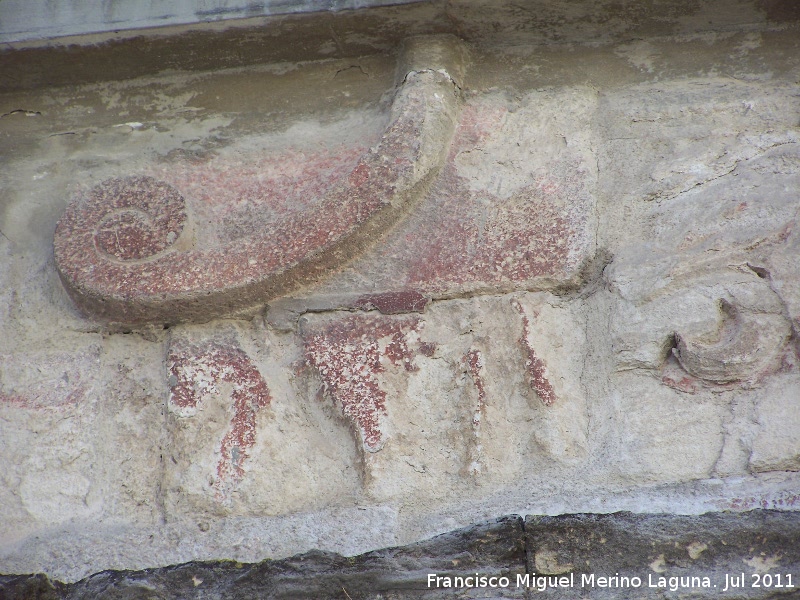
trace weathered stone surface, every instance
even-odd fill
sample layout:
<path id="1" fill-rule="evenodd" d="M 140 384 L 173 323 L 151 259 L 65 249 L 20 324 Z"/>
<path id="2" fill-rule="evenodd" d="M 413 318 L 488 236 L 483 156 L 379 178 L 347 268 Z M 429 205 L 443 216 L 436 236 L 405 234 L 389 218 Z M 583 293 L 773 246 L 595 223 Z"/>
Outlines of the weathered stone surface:
<path id="1" fill-rule="evenodd" d="M 326 599 L 505 598 L 551 597 L 556 598 L 794 598 L 798 596 L 797 572 L 800 567 L 800 519 L 795 512 L 754 511 L 742 514 L 710 513 L 698 516 L 680 516 L 624 513 L 526 517 L 510 516 L 452 532 L 415 544 L 372 552 L 351 558 L 316 551 L 281 560 L 249 564 L 226 561 L 198 562 L 142 571 L 105 571 L 69 585 L 40 576 L 0 576 L 0 597 L 4 600 L 153 598 L 188 599 L 311 598 Z M 463 580 L 475 576 L 485 581 Z"/>
<path id="2" fill-rule="evenodd" d="M 349 555 L 404 544 L 501 514 L 642 511 L 688 514 L 764 508 L 795 512 L 800 504 L 797 219 L 800 60 L 798 24 L 773 2 L 660 2 L 619 7 L 611 2 L 540 2 L 531 10 L 493 0 L 479 3 L 436 2 L 366 13 L 271 21 L 264 28 L 174 36 L 167 30 L 139 41 L 26 53 L 53 61 L 42 70 L 5 51 L 0 105 L 0 415 L 0 572 L 41 572 L 71 583 L 103 570 L 138 570 L 225 557 L 247 564 L 317 550 Z M 406 182 L 428 173 L 413 207 L 343 255 L 325 255 L 331 264 L 291 292 L 208 322 L 111 326 L 78 313 L 60 281 L 53 254 L 53 232 L 70 196 L 119 205 L 101 226 L 93 252 L 117 267 L 161 265 L 175 281 L 187 275 L 171 257 L 185 251 L 220 256 L 271 230 L 279 246 L 295 233 L 280 228 L 291 221 L 317 242 L 338 222 L 317 205 L 363 183 L 359 161 L 380 146 L 405 93 L 422 80 L 457 94 L 452 119 L 439 114 L 428 125 L 448 121 L 454 130 L 437 168 L 409 162 L 425 153 L 410 137 L 397 140 L 405 161 L 395 169 Z M 468 44 L 430 45 L 409 35 L 455 30 Z M 142 195 L 168 207 L 153 219 L 127 205 Z M 187 309 L 174 320 L 207 320 Z M 231 295 L 232 305 L 251 305 L 247 295 Z M 215 265 L 203 263 L 196 277 L 208 277 Z M 291 28 L 296 43 L 278 48 Z M 397 79 L 413 74 L 397 96 Z M 425 70 L 434 62 L 451 76 Z"/>
<path id="3" fill-rule="evenodd" d="M 66 586 L 60 582 L 52 580 L 45 575 L 28 575 L 10 576 L 0 575 L 0 599 L 5 600 L 58 600 L 65 597 L 66 591 Z"/>
<path id="4" fill-rule="evenodd" d="M 369 317 L 353 316 L 333 322 L 319 330 L 309 329 L 304 332 L 306 360 L 317 369 L 323 382 L 324 390 L 340 408 L 344 416 L 357 431 L 366 452 L 376 452 L 383 446 L 384 438 L 382 422 L 387 413 L 386 404 L 386 394 L 378 385 L 377 376 L 389 366 L 401 367 L 407 371 L 419 370 L 413 359 L 417 353 L 432 357 L 436 348 L 435 344 L 427 342 L 418 342 L 413 352 L 409 347 L 411 339 L 419 340 L 421 322 L 419 318 L 386 319 Z"/>
<path id="5" fill-rule="evenodd" d="M 102 572 L 68 586 L 41 576 L 0 577 L 0 597 L 4 600 L 21 600 L 31 598 L 69 599 L 168 598 L 175 600 L 193 598 L 225 599 L 276 598 L 439 598 L 525 598 L 524 590 L 513 589 L 499 590 L 469 589 L 439 589 L 428 587 L 428 574 L 433 573 L 449 576 L 470 576 L 477 572 L 488 576 L 513 578 L 525 570 L 525 537 L 520 516 L 509 516 L 433 538 L 416 544 L 377 551 L 350 558 L 331 553 L 313 552 L 278 561 L 265 561 L 256 565 L 221 561 L 204 563 L 200 562 L 138 572 Z M 30 595 L 33 589 L 47 590 L 50 595 Z"/>
<path id="6" fill-rule="evenodd" d="M 800 378 L 795 374 L 790 375 L 784 374 L 773 379 L 759 396 L 755 404 L 755 419 L 757 424 L 752 442 L 749 464 L 750 469 L 757 472 L 780 471 L 800 471 Z"/>
<path id="7" fill-rule="evenodd" d="M 219 459 L 212 485 L 217 501 L 229 502 L 230 495 L 245 475 L 245 465 L 256 440 L 256 420 L 258 412 L 263 408 L 267 408 L 272 399 L 268 385 L 248 356 L 236 343 L 234 339 L 214 338 L 198 343 L 193 343 L 179 336 L 173 336 L 170 342 L 167 359 L 167 366 L 170 389 L 168 405 L 171 411 L 182 417 L 191 416 L 197 412 L 201 403 L 210 395 L 220 395 L 226 383 L 231 390 L 226 401 L 230 403 L 233 414 L 225 434 L 218 444 Z"/>
<path id="8" fill-rule="evenodd" d="M 72 352 L 61 351 L 49 352 L 30 352 L 18 351 L 11 353 L 0 353 L 0 364 L 2 364 L 2 379 L 0 379 L 0 405 L 18 406 L 36 409 L 63 410 L 81 404 L 93 391 L 98 382 L 95 376 L 100 360 L 100 346 L 91 344 Z"/>
<path id="9" fill-rule="evenodd" d="M 588 427 L 585 396 L 580 384 L 582 364 L 577 360 L 584 345 L 583 318 L 579 306 L 544 293 L 526 296 L 509 295 L 478 301 L 453 301 L 432 303 L 423 314 L 396 315 L 335 313 L 328 315 L 307 315 L 300 319 L 309 394 L 328 404 L 343 418 L 358 448 L 366 493 L 377 499 L 421 496 L 445 497 L 468 481 L 483 487 L 520 473 L 524 463 L 507 456 L 509 445 L 547 464 L 576 465 L 586 460 Z M 495 315 L 490 326 L 482 326 L 475 318 L 485 310 Z M 530 366 L 531 348 L 538 348 L 537 365 Z M 532 315 L 527 325 L 521 314 Z M 404 475 L 400 480 L 395 476 L 399 469 Z"/>
<path id="10" fill-rule="evenodd" d="M 556 99 L 545 93 L 534 93 L 522 100 L 512 101 L 500 93 L 466 100 L 443 170 L 420 205 L 374 249 L 363 254 L 348 267 L 332 274 L 314 289 L 312 298 L 281 299 L 270 321 L 279 327 L 286 327 L 286 318 L 315 304 L 331 308 L 362 307 L 361 296 L 372 294 L 417 294 L 431 299 L 520 290 L 575 290 L 587 281 L 596 252 L 595 190 L 597 174 L 587 147 L 587 135 L 577 124 L 591 116 L 597 100 L 592 91 L 579 88 L 569 91 L 574 113 L 557 116 Z"/>
<path id="11" fill-rule="evenodd" d="M 164 382 L 169 384 L 167 429 L 170 440 L 164 474 L 164 506 L 168 514 L 178 519 L 197 512 L 205 519 L 221 515 L 243 516 L 248 514 L 269 515 L 283 514 L 295 507 L 314 508 L 322 498 L 337 503 L 348 498 L 359 481 L 353 465 L 355 450 L 344 435 L 328 426 L 329 417 L 297 405 L 294 392 L 287 381 L 288 364 L 277 370 L 274 363 L 275 340 L 253 339 L 252 333 L 238 323 L 227 323 L 210 334 L 206 329 L 181 326 L 171 328 Z"/>
<path id="12" fill-rule="evenodd" d="M 595 599 L 600 598 L 796 598 L 799 594 L 796 574 L 800 566 L 800 520 L 799 514 L 771 511 L 754 511 L 745 514 L 711 513 L 699 516 L 643 515 L 620 513 L 605 515 L 568 515 L 552 517 L 528 516 L 525 525 L 527 545 L 528 573 L 544 576 L 571 576 L 575 587 L 549 587 L 537 593 L 536 597 Z"/>
<path id="13" fill-rule="evenodd" d="M 378 144 L 363 155 L 349 174 L 334 185 L 305 212 L 292 212 L 263 230 L 238 239 L 224 239 L 219 248 L 208 248 L 208 237 L 198 228 L 184 233 L 187 207 L 181 194 L 166 183 L 140 176 L 106 181 L 71 203 L 56 228 L 54 250 L 57 268 L 68 292 L 82 311 L 103 320 L 127 324 L 201 321 L 250 307 L 313 280 L 327 270 L 347 260 L 375 239 L 413 206 L 437 172 L 447 151 L 457 112 L 457 91 L 454 80 L 438 63 L 438 45 L 457 43 L 449 39 L 436 38 L 423 42 L 432 47 L 428 53 L 415 47 L 421 43 L 412 41 L 415 63 L 402 73 L 390 123 Z M 258 205 L 259 197 L 238 199 Z"/>

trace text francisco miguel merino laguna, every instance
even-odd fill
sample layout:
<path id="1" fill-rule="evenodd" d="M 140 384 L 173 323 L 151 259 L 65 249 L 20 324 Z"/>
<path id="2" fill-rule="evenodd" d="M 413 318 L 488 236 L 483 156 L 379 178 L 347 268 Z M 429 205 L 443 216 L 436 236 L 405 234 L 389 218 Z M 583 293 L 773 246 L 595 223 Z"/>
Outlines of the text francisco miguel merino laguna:
<path id="1" fill-rule="evenodd" d="M 584 573 L 578 576 L 574 573 L 559 575 L 517 574 L 514 579 L 508 576 L 493 576 L 479 574 L 460 576 L 449 576 L 432 573 L 427 575 L 427 588 L 509 588 L 514 583 L 517 588 L 523 587 L 541 592 L 551 588 L 614 588 L 618 589 L 633 588 L 656 588 L 667 589 L 674 592 L 681 589 L 716 588 L 717 584 L 706 576 L 673 576 L 667 577 L 649 573 L 645 577 L 620 575 L 606 576 Z M 722 592 L 726 591 L 731 587 L 743 587 L 744 573 L 740 581 L 725 574 L 725 581 L 718 582 Z M 796 587 L 790 584 L 779 587 Z"/>

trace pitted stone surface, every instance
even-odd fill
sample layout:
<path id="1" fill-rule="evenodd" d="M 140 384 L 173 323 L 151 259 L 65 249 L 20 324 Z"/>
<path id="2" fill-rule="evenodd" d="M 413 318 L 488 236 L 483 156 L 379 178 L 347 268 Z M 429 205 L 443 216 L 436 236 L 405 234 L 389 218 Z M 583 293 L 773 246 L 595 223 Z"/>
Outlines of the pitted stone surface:
<path id="1" fill-rule="evenodd" d="M 436 344 L 421 341 L 420 336 L 423 323 L 416 317 L 390 318 L 363 316 L 352 316 L 341 320 L 330 322 L 318 328 L 305 327 L 303 332 L 305 359 L 318 371 L 325 391 L 340 408 L 343 415 L 356 429 L 364 449 L 369 453 L 380 450 L 384 442 L 384 419 L 386 415 L 386 392 L 380 387 L 377 376 L 392 367 L 413 371 L 418 369 L 413 357 L 418 353 L 432 357 Z"/>
<path id="2" fill-rule="evenodd" d="M 263 231 L 253 232 L 252 237 L 228 241 L 220 249 L 205 249 L 202 239 L 184 241 L 182 246 L 140 264 L 130 261 L 157 254 L 176 241 L 182 227 L 181 195 L 166 184 L 141 176 L 108 181 L 91 190 L 87 197 L 74 200 L 57 227 L 54 242 L 56 263 L 67 290 L 82 311 L 103 320 L 128 324 L 205 320 L 253 306 L 311 280 L 356 254 L 414 205 L 438 170 L 446 154 L 457 111 L 457 90 L 450 75 L 430 69 L 407 72 L 395 97 L 391 121 L 379 143 L 360 158 L 351 172 L 333 187 L 306 213 L 292 213 Z M 433 39 L 433 60 L 437 44 L 455 42 Z"/>
<path id="3" fill-rule="evenodd" d="M 524 519 L 513 514 L 405 546 L 382 549 L 348 559 L 338 554 L 315 551 L 281 560 L 247 564 L 224 561 L 199 561 L 143 571 L 106 571 L 69 585 L 40 575 L 0 576 L 0 591 L 7 600 L 26 600 L 33 597 L 54 600 L 151 596 L 155 593 L 168 598 L 289 598 L 393 600 L 468 598 L 518 599 L 536 597 L 557 599 L 660 598 L 683 595 L 703 599 L 724 597 L 752 599 L 795 598 L 797 594 L 796 572 L 800 565 L 800 549 L 796 543 L 800 522 L 790 513 L 757 510 L 742 514 L 712 513 L 696 516 L 621 513 L 611 514 L 572 514 L 553 517 L 530 515 Z M 469 577 L 486 577 L 487 586 L 475 581 Z"/>
<path id="4" fill-rule="evenodd" d="M 221 395 L 225 383 L 232 387 L 228 397 L 233 413 L 227 431 L 218 444 L 219 457 L 212 483 L 217 501 L 226 502 L 246 473 L 245 464 L 256 441 L 256 417 L 258 412 L 269 405 L 272 399 L 268 386 L 261 374 L 249 358 L 232 337 L 212 338 L 197 343 L 176 335 L 171 339 L 167 359 L 167 366 L 169 385 L 169 408 L 182 417 L 190 417 L 197 412 L 204 398 L 210 395 Z"/>
<path id="5" fill-rule="evenodd" d="M 40 410 L 62 410 L 81 405 L 94 394 L 98 383 L 97 370 L 100 363 L 100 347 L 92 345 L 75 352 L 28 352 L 0 353 L 0 376 L 0 404 Z"/>
<path id="6" fill-rule="evenodd" d="M 147 177 L 131 177 L 126 179 L 109 180 L 91 190 L 81 217 L 70 214 L 62 227 L 70 229 L 73 236 L 89 236 L 94 233 L 94 244 L 98 250 L 120 261 L 127 261 L 145 259 L 157 255 L 176 242 L 183 230 L 186 219 L 184 200 L 176 191 L 166 184 Z M 94 227 L 94 231 L 82 232 L 80 227 Z M 86 249 L 91 247 L 90 243 L 83 242 Z M 83 257 L 92 255 L 87 252 Z"/>
<path id="7" fill-rule="evenodd" d="M 470 294 L 517 290 L 574 289 L 584 282 L 587 268 L 596 257 L 596 174 L 585 134 L 576 128 L 575 115 L 551 120 L 540 117 L 542 109 L 555 101 L 546 94 L 533 94 L 521 107 L 503 97 L 491 96 L 466 100 L 445 164 L 426 198 L 413 213 L 390 233 L 380 247 L 366 253 L 313 289 L 313 297 L 299 297 L 296 305 L 312 302 L 314 297 L 338 297 L 338 307 L 359 307 L 359 300 L 341 296 L 412 291 L 425 297 L 444 298 Z M 589 90 L 574 89 L 576 112 L 585 119 L 590 117 L 597 99 Z M 532 160 L 538 166 L 529 169 Z"/>
<path id="8" fill-rule="evenodd" d="M 765 3 L 743 0 L 733 8 L 687 1 L 641 4 L 637 26 L 586 39 L 579 27 L 636 19 L 607 1 L 612 19 L 561 19 L 579 3 L 542 3 L 537 18 L 503 0 L 488 0 L 474 13 L 462 2 L 416 4 L 419 32 L 463 26 L 469 53 L 446 41 L 395 43 L 410 24 L 365 14 L 364 28 L 338 28 L 359 15 L 320 16 L 319 35 L 285 49 L 286 64 L 263 64 L 252 52 L 273 30 L 203 37 L 167 35 L 147 48 L 206 53 L 205 71 L 175 72 L 167 52 L 147 78 L 81 84 L 60 73 L 52 81 L 71 85 L 0 94 L 0 150 L 7 161 L 0 182 L 0 523 L 0 572 L 42 572 L 71 583 L 104 569 L 137 570 L 223 557 L 249 564 L 318 549 L 349 555 L 408 543 L 496 515 L 524 511 L 551 515 L 625 510 L 688 514 L 765 508 L 797 512 L 799 480 L 798 223 L 800 22 L 765 22 Z M 95 264 L 94 275 L 118 273 L 116 300 L 142 313 L 121 312 L 137 324 L 103 323 L 77 311 L 54 269 L 52 235 L 59 217 L 92 206 L 100 221 L 84 221 L 87 251 L 72 256 Z M 273 288 L 218 295 L 218 284 L 293 257 L 305 265 Z M 146 323 L 148 311 L 182 280 L 200 290 L 167 319 Z M 140 49 L 147 43 L 53 52 L 69 73 L 82 72 L 77 58 L 118 56 L 119 48 Z M 477 33 L 467 13 L 486 15 L 495 4 L 498 16 Z M 538 562 L 559 568 L 567 563 L 547 547 Z M 86 202 L 63 210 L 69 194 Z M 161 291 L 146 300 L 137 285 Z M 528 39 L 559 41 L 536 47 Z"/>
<path id="9" fill-rule="evenodd" d="M 528 516 L 525 523 L 529 572 L 545 576 L 569 575 L 574 578 L 575 587 L 553 586 L 537 592 L 536 597 L 561 599 L 650 598 L 681 597 L 704 598 L 794 598 L 798 594 L 795 574 L 800 564 L 800 547 L 797 543 L 800 521 L 795 514 L 756 510 L 735 516 L 728 513 L 711 513 L 695 516 L 618 513 L 605 515 L 583 514 L 550 517 Z M 790 573 L 793 587 L 786 587 Z M 773 586 L 778 579 L 783 587 Z"/>

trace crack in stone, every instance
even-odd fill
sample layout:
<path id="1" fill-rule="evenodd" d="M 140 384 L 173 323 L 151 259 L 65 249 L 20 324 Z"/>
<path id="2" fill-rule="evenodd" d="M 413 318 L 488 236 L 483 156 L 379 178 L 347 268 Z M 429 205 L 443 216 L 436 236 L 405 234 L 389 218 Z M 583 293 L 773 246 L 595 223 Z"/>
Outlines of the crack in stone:
<path id="1" fill-rule="evenodd" d="M 697 189 L 724 177 L 736 170 L 741 163 L 750 161 L 761 157 L 769 151 L 775 148 L 787 145 L 797 144 L 799 142 L 793 141 L 787 141 L 773 144 L 761 149 L 751 157 L 743 158 L 735 160 L 732 166 L 722 173 L 691 185 L 691 186 L 669 196 L 665 197 L 658 197 L 658 193 L 653 194 L 648 200 L 653 200 L 657 203 L 668 202 L 686 193 Z"/>

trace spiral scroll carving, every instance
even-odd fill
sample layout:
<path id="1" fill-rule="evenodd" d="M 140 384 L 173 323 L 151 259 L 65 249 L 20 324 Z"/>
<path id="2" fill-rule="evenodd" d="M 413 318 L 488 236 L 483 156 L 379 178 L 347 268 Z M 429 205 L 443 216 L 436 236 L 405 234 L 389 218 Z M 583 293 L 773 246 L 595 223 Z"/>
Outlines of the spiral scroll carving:
<path id="1" fill-rule="evenodd" d="M 292 214 L 247 238 L 204 244 L 194 235 L 189 239 L 184 233 L 188 214 L 180 193 L 168 184 L 143 175 L 108 180 L 68 206 L 57 227 L 54 240 L 55 266 L 68 293 L 83 313 L 113 323 L 132 324 L 202 321 L 250 308 L 313 280 L 360 253 L 403 217 L 425 192 L 443 164 L 456 123 L 459 106 L 458 82 L 462 57 L 459 42 L 450 36 L 413 38 L 406 45 L 390 121 L 379 143 L 362 155 L 352 172 L 330 187 L 310 211 Z"/>
<path id="2" fill-rule="evenodd" d="M 95 220 L 94 239 L 96 248 L 110 257 L 122 261 L 140 260 L 159 254 L 174 244 L 182 232 L 186 221 L 186 209 L 183 197 L 172 187 L 151 177 L 141 176 L 107 180 L 92 189 L 82 211 L 88 218 Z M 92 227 L 91 223 L 87 221 L 85 226 Z"/>

